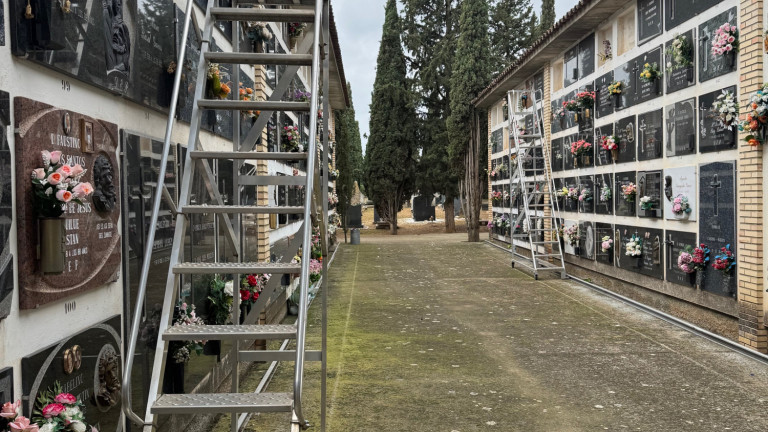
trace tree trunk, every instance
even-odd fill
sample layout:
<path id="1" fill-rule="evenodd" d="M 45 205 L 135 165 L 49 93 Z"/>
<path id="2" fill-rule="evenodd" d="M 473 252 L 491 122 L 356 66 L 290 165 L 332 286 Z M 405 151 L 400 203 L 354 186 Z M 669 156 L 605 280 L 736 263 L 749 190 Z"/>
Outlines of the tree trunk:
<path id="1" fill-rule="evenodd" d="M 468 242 L 480 242 L 479 223 L 479 219 L 481 207 L 481 199 L 480 194 L 482 189 L 480 184 L 479 165 L 479 148 L 482 141 L 480 135 L 481 131 L 480 124 L 480 120 L 478 111 L 473 109 L 473 118 L 470 129 L 471 135 L 468 145 L 469 147 L 465 157 L 465 172 L 464 181 L 468 212 L 465 216 L 467 224 Z"/>
<path id="2" fill-rule="evenodd" d="M 343 230 L 344 234 L 344 241 L 346 245 L 347 242 L 347 232 L 348 230 L 346 226 L 345 226 Z"/>
<path id="3" fill-rule="evenodd" d="M 395 202 L 390 202 L 388 206 L 390 214 L 390 225 L 391 235 L 397 235 L 397 210 L 398 204 Z"/>
<path id="4" fill-rule="evenodd" d="M 445 233 L 453 233 L 456 231 L 455 224 L 455 216 L 454 201 L 452 197 L 450 198 L 446 197 L 446 201 L 444 205 L 445 217 Z"/>

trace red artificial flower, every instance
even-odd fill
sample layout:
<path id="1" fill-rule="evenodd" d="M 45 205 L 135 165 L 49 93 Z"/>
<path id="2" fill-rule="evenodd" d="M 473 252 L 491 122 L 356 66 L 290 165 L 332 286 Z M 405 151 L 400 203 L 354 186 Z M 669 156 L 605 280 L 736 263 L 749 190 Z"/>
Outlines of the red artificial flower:
<path id="1" fill-rule="evenodd" d="M 241 301 L 246 301 L 250 300 L 251 296 L 251 292 L 247 290 L 240 290 L 241 297 Z"/>
<path id="2" fill-rule="evenodd" d="M 248 284 L 253 287 L 258 285 L 258 280 L 255 275 L 248 275 L 247 278 Z"/>

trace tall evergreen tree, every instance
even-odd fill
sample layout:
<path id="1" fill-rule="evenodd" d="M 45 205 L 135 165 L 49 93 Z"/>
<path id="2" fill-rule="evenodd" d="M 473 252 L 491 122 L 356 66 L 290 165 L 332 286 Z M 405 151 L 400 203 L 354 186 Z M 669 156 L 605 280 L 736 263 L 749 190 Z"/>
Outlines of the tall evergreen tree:
<path id="1" fill-rule="evenodd" d="M 421 145 L 421 157 L 418 164 L 416 186 L 423 195 L 438 193 L 445 195 L 445 232 L 455 232 L 455 224 L 453 203 L 458 194 L 458 178 L 449 161 L 446 121 L 450 111 L 450 78 L 456 43 L 456 30 L 458 23 L 458 0 L 402 0 L 404 19 L 404 42 L 409 54 L 409 71 L 414 80 L 420 114 L 419 141 Z"/>
<path id="2" fill-rule="evenodd" d="M 515 61 L 520 54 L 533 43 L 538 36 L 538 21 L 530 0 L 494 0 L 491 5 L 490 12 L 490 37 L 494 62 L 493 69 L 494 73 L 498 73 Z"/>
<path id="3" fill-rule="evenodd" d="M 344 110 L 336 112 L 335 132 L 336 142 L 336 153 L 335 168 L 340 172 L 336 182 L 336 192 L 339 199 L 337 210 L 341 220 L 346 242 L 348 229 L 347 224 L 347 211 L 355 190 L 355 182 L 361 182 L 363 169 L 361 140 L 358 122 L 355 118 L 354 104 L 352 98 L 351 85 L 347 83 L 348 90 L 350 97 L 350 107 Z"/>
<path id="4" fill-rule="evenodd" d="M 395 0 L 388 0 L 386 5 L 382 39 L 377 60 L 377 70 L 372 97 L 370 113 L 370 133 L 366 153 L 366 193 L 373 201 L 380 213 L 389 220 L 392 234 L 397 234 L 397 214 L 412 190 L 415 171 L 416 119 L 413 102 L 413 97 L 406 75 L 406 61 L 401 41 L 402 29 L 398 14 Z"/>
<path id="5" fill-rule="evenodd" d="M 542 0 L 541 18 L 540 21 L 539 33 L 542 34 L 551 28 L 554 24 L 556 19 L 555 4 L 555 0 Z"/>
<path id="6" fill-rule="evenodd" d="M 461 188 L 466 199 L 465 212 L 469 241 L 479 241 L 479 218 L 482 187 L 479 167 L 483 152 L 487 152 L 486 139 L 482 139 L 481 120 L 486 118 L 485 114 L 476 110 L 471 101 L 489 83 L 491 75 L 489 29 L 489 12 L 487 0 L 462 0 L 459 26 L 459 34 L 451 79 L 450 108 L 451 112 L 447 122 L 450 146 L 449 156 L 461 178 Z"/>

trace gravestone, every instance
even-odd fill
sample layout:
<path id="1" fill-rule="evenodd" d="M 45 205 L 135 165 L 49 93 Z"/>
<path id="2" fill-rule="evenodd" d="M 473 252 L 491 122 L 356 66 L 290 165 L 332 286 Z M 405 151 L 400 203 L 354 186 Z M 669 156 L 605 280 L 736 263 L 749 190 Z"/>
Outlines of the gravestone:
<path id="1" fill-rule="evenodd" d="M 5 46 L 5 31 L 4 22 L 5 24 L 4 15 L 4 4 L 3 0 L 0 0 L 0 46 Z M 9 400 L 11 399 L 6 399 Z"/>
<path id="2" fill-rule="evenodd" d="M 683 286 L 691 287 L 695 287 L 695 273 L 689 274 L 679 269 L 677 262 L 679 256 L 681 252 L 686 250 L 687 247 L 693 248 L 697 246 L 696 241 L 696 234 L 692 233 L 666 230 L 666 281 Z"/>
<path id="3" fill-rule="evenodd" d="M 83 411 L 86 421 L 100 431 L 120 431 L 122 377 L 121 372 L 121 317 L 118 315 L 78 333 L 68 337 L 21 360 L 22 389 L 24 397 L 22 407 L 25 416 L 31 416 L 35 402 L 40 393 L 51 387 L 57 381 L 61 384 L 63 392 L 77 396 L 84 404 Z"/>
<path id="4" fill-rule="evenodd" d="M 638 160 L 651 160 L 663 157 L 663 109 L 658 110 L 638 115 L 638 125 L 637 129 L 638 139 Z"/>
<path id="5" fill-rule="evenodd" d="M 615 173 L 615 186 L 612 191 L 613 193 L 615 209 L 615 214 L 618 216 L 635 216 L 636 212 L 636 202 L 639 196 L 635 196 L 631 201 L 627 201 L 622 194 L 622 187 L 631 183 L 635 184 L 636 178 L 636 174 L 633 170 L 629 172 Z"/>
<path id="6" fill-rule="evenodd" d="M 347 209 L 347 228 L 363 228 L 362 221 L 362 205 L 351 206 L 351 204 Z"/>
<path id="7" fill-rule="evenodd" d="M 15 402 L 13 372 L 13 368 L 7 367 L 0 370 L 0 401 Z"/>
<path id="8" fill-rule="evenodd" d="M 578 205 L 579 209 L 579 213 L 585 213 L 589 214 L 594 213 L 595 197 L 595 190 L 594 181 L 592 176 L 580 176 L 579 179 L 580 199 Z M 588 192 L 589 197 L 581 198 L 585 191 L 589 191 Z"/>
<path id="9" fill-rule="evenodd" d="M 492 153 L 497 153 L 503 151 L 503 128 L 501 128 L 496 130 L 491 133 Z"/>
<path id="10" fill-rule="evenodd" d="M 583 221 L 579 223 L 580 241 L 579 239 L 580 251 L 580 257 L 591 260 L 595 260 L 595 245 L 596 241 L 594 224 L 590 221 Z"/>
<path id="11" fill-rule="evenodd" d="M 651 39 L 661 34 L 663 21 L 662 14 L 662 0 L 637 0 L 637 13 L 638 45 L 642 45 Z"/>
<path id="12" fill-rule="evenodd" d="M 729 73 L 735 70 L 738 64 L 738 54 L 734 53 L 729 55 L 712 55 L 711 51 L 716 29 L 727 22 L 734 26 L 738 26 L 738 15 L 737 8 L 734 7 L 699 25 L 698 30 L 699 40 L 698 47 L 699 57 L 698 65 L 699 81 L 704 82 Z"/>
<path id="13" fill-rule="evenodd" d="M 593 32 L 579 43 L 578 58 L 579 79 L 582 79 L 591 74 L 595 71 L 595 36 Z"/>
<path id="14" fill-rule="evenodd" d="M 103 287 L 106 283 L 116 281 L 120 272 L 121 252 L 121 241 L 118 229 L 120 213 L 119 168 L 116 157 L 118 133 L 117 125 L 17 96 L 14 101 L 16 135 L 15 148 L 16 182 L 16 205 L 17 237 L 20 244 L 31 245 L 19 250 L 19 305 L 21 309 L 28 309 L 92 289 Z M 41 154 L 42 150 L 62 150 L 64 161 L 73 164 L 80 163 L 87 171 L 82 180 L 93 184 L 94 193 L 83 201 L 85 205 L 81 207 L 72 202 L 67 205 L 64 216 L 66 231 L 65 253 L 66 257 L 65 268 L 62 274 L 44 275 L 39 269 L 35 246 L 39 244 L 37 221 L 38 215 L 31 197 L 33 187 L 28 174 L 42 166 Z"/>
<path id="15" fill-rule="evenodd" d="M 564 58 L 564 69 L 563 73 L 564 77 L 564 87 L 568 87 L 579 79 L 578 62 L 578 44 L 565 53 Z"/>
<path id="16" fill-rule="evenodd" d="M 662 280 L 664 279 L 664 239 L 662 230 L 631 226 L 616 225 L 614 235 L 621 237 L 621 248 L 614 250 L 615 265 L 620 268 L 653 277 Z M 638 257 L 626 255 L 626 246 L 634 234 L 642 241 L 642 255 Z"/>
<path id="17" fill-rule="evenodd" d="M 667 129 L 666 152 L 667 156 L 679 156 L 696 153 L 696 99 L 692 98 L 666 106 L 666 119 Z"/>
<path id="18" fill-rule="evenodd" d="M 561 138 L 551 139 L 551 168 L 553 172 L 563 171 L 563 141 Z"/>
<path id="19" fill-rule="evenodd" d="M 615 240 L 610 249 L 603 251 L 602 248 L 602 243 L 605 236 L 609 237 L 610 239 L 614 239 L 614 232 L 612 224 L 600 223 L 595 223 L 595 257 L 596 261 L 608 265 L 612 265 L 614 260 L 614 248 L 621 246 Z"/>
<path id="20" fill-rule="evenodd" d="M 664 170 L 664 195 L 662 199 L 664 203 L 664 213 L 666 219 L 685 221 L 696 221 L 699 208 L 696 171 L 696 166 L 688 166 L 684 167 L 668 168 Z M 673 201 L 678 196 L 687 198 L 691 211 L 690 213 L 675 214 L 673 211 Z"/>
<path id="21" fill-rule="evenodd" d="M 574 212 L 578 211 L 578 199 L 571 199 L 565 196 L 565 204 L 564 209 L 565 211 Z M 578 183 L 578 178 L 570 177 L 565 180 L 564 186 L 571 190 L 573 188 L 578 189 L 579 184 Z"/>
<path id="22" fill-rule="evenodd" d="M 579 111 L 578 116 L 578 130 L 580 134 L 587 134 L 592 135 L 591 132 L 594 126 L 594 119 L 595 111 L 594 107 L 590 109 L 583 109 Z M 591 84 L 589 84 L 579 88 L 579 92 L 589 92 L 594 91 L 594 86 Z"/>
<path id="23" fill-rule="evenodd" d="M 596 101 L 595 113 L 597 118 L 601 118 L 613 114 L 614 110 L 614 96 L 610 94 L 609 87 L 614 82 L 614 75 L 613 71 L 610 71 L 603 75 L 596 80 L 595 79 Z"/>
<path id="24" fill-rule="evenodd" d="M 620 96 L 621 101 L 618 107 L 614 106 L 614 110 L 618 112 L 623 109 L 631 107 L 635 104 L 635 100 L 634 95 L 636 91 L 635 88 L 638 84 L 636 79 L 637 67 L 635 60 L 633 59 L 621 65 L 613 70 L 613 80 L 622 82 L 622 92 Z"/>
<path id="25" fill-rule="evenodd" d="M 713 152 L 735 148 L 738 136 L 738 119 L 735 120 L 729 128 L 723 125 L 717 112 L 712 109 L 712 106 L 718 96 L 722 94 L 729 93 L 733 94 L 736 99 L 736 103 L 738 106 L 738 97 L 735 85 L 722 90 L 700 95 L 699 100 L 700 117 L 699 118 L 699 152 L 703 153 L 708 152 Z"/>
<path id="26" fill-rule="evenodd" d="M 611 122 L 610 124 L 603 125 L 595 128 L 594 133 L 593 141 L 595 148 L 595 166 L 601 166 L 612 165 L 613 161 L 612 152 L 608 150 L 604 150 L 601 146 L 601 141 L 603 136 L 612 136 L 614 133 L 614 126 Z"/>
<path id="27" fill-rule="evenodd" d="M 181 84 L 179 95 L 178 113 L 180 119 L 188 123 L 191 121 L 191 117 L 194 106 L 194 95 L 197 79 L 197 66 L 201 53 L 200 49 L 201 41 L 199 41 L 197 36 L 200 31 L 196 24 L 195 20 L 192 21 L 186 42 L 186 57 Z M 215 124 L 215 112 L 210 110 L 204 110 L 200 124 L 202 129 L 212 132 Z M 184 12 L 176 6 L 176 13 L 182 23 L 185 18 Z M 181 39 L 180 29 L 176 39 Z"/>
<path id="28" fill-rule="evenodd" d="M 595 165 L 595 155 L 596 151 L 595 146 L 596 145 L 593 141 L 594 135 L 591 130 L 584 133 L 580 133 L 573 138 L 573 142 L 581 140 L 592 144 L 591 148 L 583 154 L 577 156 L 573 155 L 574 163 L 574 167 L 580 169 L 592 167 Z M 570 147 L 566 150 L 570 153 Z"/>
<path id="29" fill-rule="evenodd" d="M 10 121 L 10 100 L 8 92 L 0 91 L 0 170 L 9 175 L 0 177 L 0 321 L 10 314 L 12 298 L 14 287 L 14 272 L 13 268 L 14 258 L 11 251 L 10 232 L 13 219 L 11 174 L 13 163 L 9 145 Z"/>
<path id="30" fill-rule="evenodd" d="M 533 85 L 534 91 L 537 91 L 536 98 L 538 100 L 543 100 L 544 86 L 544 74 L 545 73 L 541 72 L 533 76 L 534 81 Z"/>
<path id="31" fill-rule="evenodd" d="M 696 66 L 696 52 L 695 47 L 696 43 L 693 39 L 694 30 L 692 29 L 682 35 L 690 46 L 691 60 L 691 65 L 685 67 L 681 67 L 674 70 L 668 67 L 665 69 L 666 79 L 666 92 L 669 94 L 689 87 L 695 84 L 696 80 L 695 76 Z M 665 59 L 667 66 L 675 63 L 670 55 L 665 54 Z M 665 43 L 665 51 L 671 46 L 674 38 Z"/>
<path id="32" fill-rule="evenodd" d="M 634 79 L 637 84 L 634 89 L 633 104 L 637 104 L 648 101 L 661 96 L 664 88 L 664 76 L 661 72 L 663 71 L 663 66 L 662 45 L 637 57 L 634 61 Z M 652 64 L 657 64 L 660 73 L 658 79 L 648 82 L 640 79 L 640 75 L 644 68 L 645 64 Z"/>
<path id="33" fill-rule="evenodd" d="M 714 6 L 721 3 L 721 0 L 668 0 L 664 2 L 665 6 L 665 28 L 669 30 L 687 21 Z"/>
<path id="34" fill-rule="evenodd" d="M 565 113 L 565 127 L 561 130 L 566 130 L 571 128 L 577 126 L 577 123 L 575 119 L 574 113 L 566 110 Z M 562 98 L 563 102 L 571 100 L 575 100 L 576 95 L 577 91 L 573 90 L 567 94 Z M 562 102 L 561 105 L 562 107 Z"/>
<path id="35" fill-rule="evenodd" d="M 712 251 L 711 260 L 719 253 L 721 248 L 730 243 L 732 252 L 736 253 L 736 213 L 735 198 L 737 193 L 735 178 L 736 162 L 732 161 L 701 164 L 699 170 L 699 241 L 707 245 Z M 722 273 L 710 267 L 706 272 L 703 289 L 710 292 L 721 295 L 732 295 L 736 293 L 736 269 L 729 279 L 723 277 Z"/>
<path id="36" fill-rule="evenodd" d="M 565 206 L 565 199 L 559 193 L 562 189 L 565 183 L 562 178 L 553 178 L 555 192 L 554 197 L 556 201 L 557 209 L 564 212 Z"/>
<path id="37" fill-rule="evenodd" d="M 423 196 L 419 195 L 412 198 L 413 207 L 412 208 L 414 220 L 418 222 L 419 221 L 435 220 L 435 207 L 431 205 L 431 198 L 428 196 Z"/>
<path id="38" fill-rule="evenodd" d="M 635 115 L 618 120 L 614 127 L 614 133 L 619 140 L 619 155 L 617 163 L 634 162 L 636 158 L 635 120 L 636 121 Z"/>
<path id="39" fill-rule="evenodd" d="M 594 201 L 595 213 L 599 214 L 608 215 L 613 214 L 613 205 L 614 185 L 612 173 L 595 174 L 594 195 Z M 609 194 L 604 197 L 603 190 L 607 186 Z"/>
<path id="40" fill-rule="evenodd" d="M 637 173 L 637 195 L 636 199 L 637 213 L 639 217 L 660 218 L 663 216 L 662 189 L 662 171 L 641 171 Z M 650 210 L 643 210 L 641 206 L 641 197 L 650 197 L 653 208 Z"/>
<path id="41" fill-rule="evenodd" d="M 570 241 L 566 235 L 564 235 L 564 248 L 563 252 L 567 254 L 579 256 L 576 252 L 576 248 L 580 244 L 571 245 Z M 579 221 L 575 220 L 567 220 L 567 219 L 563 221 L 564 233 L 567 228 L 579 225 Z"/>
<path id="42" fill-rule="evenodd" d="M 570 170 L 574 169 L 574 157 L 570 150 L 572 143 L 578 140 L 578 135 L 571 135 L 563 138 L 563 170 Z"/>

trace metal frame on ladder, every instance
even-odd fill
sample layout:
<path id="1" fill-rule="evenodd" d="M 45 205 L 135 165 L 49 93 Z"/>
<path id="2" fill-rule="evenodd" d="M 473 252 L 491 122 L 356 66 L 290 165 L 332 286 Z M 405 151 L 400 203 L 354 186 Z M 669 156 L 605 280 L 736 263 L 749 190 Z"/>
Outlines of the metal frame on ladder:
<path id="1" fill-rule="evenodd" d="M 538 90 L 512 90 L 507 93 L 507 102 L 509 113 L 509 134 L 510 138 L 509 153 L 511 174 L 509 179 L 511 211 L 514 198 L 519 197 L 523 205 L 515 219 L 510 218 L 512 266 L 518 263 L 532 270 L 536 280 L 540 271 L 559 271 L 562 278 L 566 277 L 565 265 L 558 227 L 555 225 L 559 219 L 558 203 L 554 196 L 554 183 L 547 165 L 549 158 L 549 148 L 544 143 L 544 134 L 541 116 L 542 105 L 537 95 Z M 528 114 L 533 116 L 533 130 L 527 131 L 520 124 Z M 517 252 L 517 241 L 525 242 L 530 252 L 530 257 Z M 545 233 L 551 231 L 550 240 L 539 240 L 533 237 L 537 233 Z M 544 227 L 544 220 L 550 218 L 553 224 L 549 229 Z M 516 169 L 512 171 L 513 145 L 516 150 L 514 157 L 516 164 Z M 522 221 L 522 233 L 516 233 L 516 228 Z M 527 101 L 531 101 L 532 109 L 529 110 Z M 551 215 L 546 215 L 548 209 Z"/>

